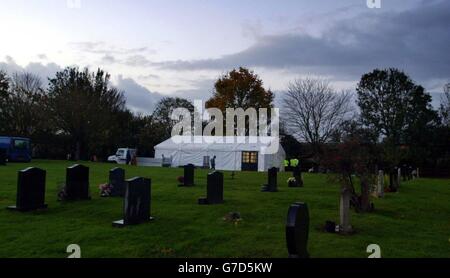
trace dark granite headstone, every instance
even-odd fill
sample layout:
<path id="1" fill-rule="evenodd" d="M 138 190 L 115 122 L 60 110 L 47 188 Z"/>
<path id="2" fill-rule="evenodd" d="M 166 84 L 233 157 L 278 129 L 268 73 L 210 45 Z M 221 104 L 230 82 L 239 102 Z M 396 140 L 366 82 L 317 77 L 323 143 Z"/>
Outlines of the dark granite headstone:
<path id="1" fill-rule="evenodd" d="M 208 174 L 207 179 L 207 198 L 202 198 L 198 200 L 199 204 L 204 205 L 208 205 L 219 204 L 223 203 L 223 190 L 224 178 L 223 173 L 215 171 L 215 172 Z"/>
<path id="2" fill-rule="evenodd" d="M 123 197 L 125 194 L 126 183 L 125 180 L 125 170 L 124 170 L 120 168 L 115 168 L 110 170 L 109 175 L 109 183 L 111 187 L 111 196 L 114 197 Z"/>
<path id="3" fill-rule="evenodd" d="M 2 166 L 6 165 L 6 160 L 7 158 L 6 149 L 2 148 L 0 148 L 0 166 Z"/>
<path id="4" fill-rule="evenodd" d="M 65 189 L 66 193 L 66 200 L 90 200 L 89 191 L 89 168 L 85 166 L 76 164 L 66 169 L 66 185 Z"/>
<path id="5" fill-rule="evenodd" d="M 185 166 L 184 167 L 184 181 L 182 186 L 188 187 L 190 186 L 194 186 L 194 173 L 195 167 L 193 164 L 189 164 Z"/>
<path id="6" fill-rule="evenodd" d="M 262 186 L 261 192 L 276 192 L 278 191 L 277 186 L 277 175 L 279 171 L 279 169 L 274 167 L 268 170 L 268 184 Z"/>
<path id="7" fill-rule="evenodd" d="M 28 168 L 24 170 L 18 172 L 17 195 L 16 206 L 7 207 L 8 209 L 22 211 L 30 211 L 47 208 L 45 201 L 46 175 L 46 171 L 38 168 Z"/>
<path id="8" fill-rule="evenodd" d="M 143 178 L 137 177 L 126 181 L 126 189 L 124 201 L 124 219 L 119 221 L 113 222 L 113 227 L 121 227 L 131 225 L 137 225 L 154 219 L 151 216 L 151 180 Z"/>
<path id="9" fill-rule="evenodd" d="M 298 166 L 294 167 L 293 170 L 293 176 L 296 180 L 296 182 L 292 184 L 290 184 L 290 187 L 302 187 L 304 185 L 302 176 L 301 172 L 301 168 L 299 164 Z"/>
<path id="10" fill-rule="evenodd" d="M 290 206 L 288 213 L 286 228 L 286 236 L 287 246 L 290 258 L 309 258 L 307 248 L 309 233 L 309 212 L 307 204 L 298 202 Z"/>

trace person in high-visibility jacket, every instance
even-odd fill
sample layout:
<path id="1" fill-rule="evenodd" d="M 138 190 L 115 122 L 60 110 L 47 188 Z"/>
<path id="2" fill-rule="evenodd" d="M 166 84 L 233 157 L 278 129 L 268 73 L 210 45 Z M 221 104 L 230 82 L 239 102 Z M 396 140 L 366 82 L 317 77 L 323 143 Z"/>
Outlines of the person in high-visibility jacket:
<path id="1" fill-rule="evenodd" d="M 290 165 L 290 164 L 289 160 L 285 159 L 287 160 L 284 160 L 284 165 L 285 167 L 289 167 Z"/>

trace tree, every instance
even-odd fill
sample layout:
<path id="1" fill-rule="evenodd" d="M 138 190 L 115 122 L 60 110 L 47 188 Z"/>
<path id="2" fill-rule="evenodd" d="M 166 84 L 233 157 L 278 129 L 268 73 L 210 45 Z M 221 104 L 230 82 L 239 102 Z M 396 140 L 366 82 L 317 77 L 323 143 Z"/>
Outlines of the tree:
<path id="1" fill-rule="evenodd" d="M 6 127 L 5 125 L 6 121 L 6 114 L 5 109 L 7 108 L 6 103 L 7 97 L 8 99 L 9 89 L 9 80 L 7 75 L 6 72 L 0 71 L 0 103 L 2 103 L 2 105 L 0 105 L 0 123 L 2 123 L 0 126 L 0 133 L 5 133 Z"/>
<path id="2" fill-rule="evenodd" d="M 345 120 L 349 117 L 352 110 L 351 104 L 351 93 L 344 91 L 339 93 L 331 86 L 329 82 L 323 79 L 306 78 L 296 80 L 289 84 L 288 90 L 284 95 L 282 100 L 283 110 L 282 117 L 286 127 L 288 127 L 288 131 L 299 140 L 311 144 L 316 161 L 320 159 L 321 149 L 322 145 L 330 141 L 334 134 Z"/>
<path id="3" fill-rule="evenodd" d="M 334 173 L 330 176 L 335 180 L 339 181 L 343 189 L 349 189 L 352 194 L 351 205 L 354 206 L 357 212 L 370 212 L 373 208 L 370 199 L 370 185 L 374 183 L 376 170 L 381 161 L 379 148 L 377 145 L 377 139 L 372 130 L 365 127 L 355 120 L 350 120 L 342 125 L 341 136 L 341 141 L 332 148 L 328 148 L 325 154 L 326 159 L 324 161 L 325 166 Z M 360 183 L 360 191 L 358 194 L 355 188 L 355 183 L 358 179 Z M 356 180 L 353 176 L 357 176 Z"/>
<path id="4" fill-rule="evenodd" d="M 125 100 L 123 94 L 115 88 L 111 87 L 109 83 L 110 75 L 99 69 L 95 72 L 91 73 L 88 69 L 81 70 L 75 68 L 67 68 L 60 72 L 56 73 L 56 77 L 50 80 L 47 96 L 52 123 L 57 129 L 59 133 L 68 134 L 73 140 L 73 151 L 77 160 L 81 158 L 87 158 L 89 154 L 94 154 L 100 150 L 104 144 L 108 143 L 112 130 L 112 126 L 119 112 L 125 110 Z"/>
<path id="5" fill-rule="evenodd" d="M 441 103 L 439 111 L 442 123 L 442 124 L 450 127 L 450 83 L 449 83 L 444 86 L 444 93 L 442 97 L 441 95 Z"/>
<path id="6" fill-rule="evenodd" d="M 235 69 L 219 78 L 215 83 L 213 97 L 206 102 L 206 108 L 219 108 L 225 114 L 227 108 L 241 108 L 245 110 L 252 107 L 258 111 L 261 108 L 271 108 L 274 99 L 274 95 L 271 91 L 264 88 L 262 80 L 254 72 L 242 67 L 237 70 Z"/>
<path id="7" fill-rule="evenodd" d="M 358 104 L 361 110 L 361 118 L 364 124 L 378 131 L 385 138 L 387 149 L 388 159 L 393 165 L 397 165 L 400 159 L 399 146 L 414 142 L 414 133 L 418 132 L 428 124 L 435 119 L 436 114 L 431 107 L 431 97 L 422 86 L 415 84 L 408 75 L 397 69 L 392 68 L 382 70 L 376 69 L 370 73 L 363 75 L 357 87 L 358 100 Z"/>
<path id="8" fill-rule="evenodd" d="M 189 100 L 181 98 L 175 97 L 166 97 L 159 101 L 152 115 L 152 121 L 160 125 L 163 129 L 162 139 L 165 140 L 171 137 L 172 129 L 176 123 L 176 121 L 172 120 L 171 116 L 173 111 L 178 108 L 184 108 L 188 109 L 191 113 L 191 118 L 194 119 L 194 106 Z"/>
<path id="9" fill-rule="evenodd" d="M 10 135 L 20 136 L 32 138 L 36 133 L 42 130 L 45 124 L 44 115 L 44 111 L 45 109 L 43 104 L 44 96 L 41 79 L 37 76 L 30 73 L 25 72 L 23 73 L 14 73 L 8 86 L 6 86 L 9 89 L 3 94 L 2 101 L 1 117 L 2 123 L 2 131 Z M 4 84 L 1 86 L 5 88 Z"/>
<path id="10" fill-rule="evenodd" d="M 0 71 L 0 99 L 4 98 L 7 96 L 9 87 L 9 80 L 7 75 L 6 72 L 2 71 Z"/>

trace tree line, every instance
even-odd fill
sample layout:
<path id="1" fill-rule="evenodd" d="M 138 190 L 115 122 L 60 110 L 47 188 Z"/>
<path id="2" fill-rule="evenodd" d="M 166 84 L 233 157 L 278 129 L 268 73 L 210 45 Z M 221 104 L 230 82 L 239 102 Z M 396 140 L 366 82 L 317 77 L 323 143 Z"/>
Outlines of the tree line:
<path id="1" fill-rule="evenodd" d="M 347 142 L 357 140 L 359 146 L 377 146 L 382 161 L 390 165 L 405 163 L 426 166 L 433 169 L 449 168 L 450 84 L 445 87 L 440 108 L 435 110 L 431 105 L 431 97 L 421 85 L 415 83 L 406 73 L 398 69 L 377 69 L 363 75 L 355 89 L 356 94 L 350 91 L 337 91 L 326 79 L 309 77 L 295 80 L 289 84 L 287 92 L 281 94 L 281 125 L 282 143 L 289 157 L 300 157 L 317 165 L 325 166 L 331 161 L 329 154 Z M 170 137 L 174 122 L 170 116 L 174 108 L 181 107 L 194 111 L 194 106 L 188 99 L 167 97 L 162 98 L 151 115 L 135 114 L 127 108 L 124 93 L 111 85 L 109 74 L 100 69 L 93 72 L 75 67 L 68 67 L 49 79 L 46 87 L 39 77 L 27 72 L 8 74 L 0 71 L 0 135 L 32 138 L 34 157 L 62 159 L 69 154 L 76 159 L 88 160 L 94 155 L 103 160 L 119 147 L 137 147 L 141 156 L 152 156 L 154 146 Z M 224 112 L 228 108 L 270 108 L 274 106 L 274 92 L 266 89 L 260 77 L 251 70 L 241 67 L 224 74 L 215 82 L 213 94 L 206 104 L 207 108 L 218 108 Z"/>

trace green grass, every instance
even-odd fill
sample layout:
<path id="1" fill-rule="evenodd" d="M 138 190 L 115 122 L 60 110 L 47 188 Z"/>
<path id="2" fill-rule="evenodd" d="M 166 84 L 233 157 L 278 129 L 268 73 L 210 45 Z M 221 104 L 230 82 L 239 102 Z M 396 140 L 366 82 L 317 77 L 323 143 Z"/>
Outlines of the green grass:
<path id="1" fill-rule="evenodd" d="M 31 164 L 11 164 L 0 168 L 0 207 L 4 208 L 15 203 L 17 171 L 33 165 L 47 170 L 47 191 L 46 200 L 49 206 L 48 210 L 29 213 L 20 213 L 0 209 L 0 257 L 40 257 L 63 258 L 68 256 L 65 251 L 68 244 L 80 244 L 83 257 L 109 258 L 113 257 L 142 258 L 170 257 L 185 258 L 212 257 L 240 258 L 247 257 L 286 257 L 285 222 L 289 205 L 297 201 L 308 202 L 311 220 L 309 250 L 312 257 L 367 257 L 366 248 L 371 243 L 380 244 L 383 257 L 405 258 L 418 257 L 450 257 L 450 180 L 424 179 L 403 183 L 399 193 L 387 194 L 386 198 L 374 200 L 376 212 L 369 214 L 357 214 L 352 212 L 352 223 L 357 233 L 351 237 L 324 233 L 319 229 L 327 220 L 339 221 L 339 186 L 328 183 L 325 175 L 305 175 L 306 186 L 302 188 L 287 188 L 286 183 L 289 173 L 279 173 L 279 193 L 260 193 L 260 187 L 266 180 L 265 173 L 238 173 L 233 181 L 229 172 L 225 174 L 224 205 L 208 206 L 197 205 L 197 199 L 205 195 L 207 170 L 196 170 L 196 186 L 192 188 L 178 188 L 176 178 L 184 174 L 182 169 L 131 167 L 125 166 L 127 178 L 137 176 L 150 177 L 152 181 L 152 215 L 157 219 L 153 222 L 121 229 L 112 227 L 112 221 L 122 219 L 122 200 L 118 198 L 99 198 L 98 185 L 107 182 L 108 172 L 113 164 L 83 163 L 90 167 L 91 201 L 62 203 L 56 201 L 57 186 L 65 180 L 65 169 L 71 163 L 58 161 L 35 161 Z M 232 211 L 239 211 L 243 219 L 238 225 L 224 221 L 223 216 Z"/>

